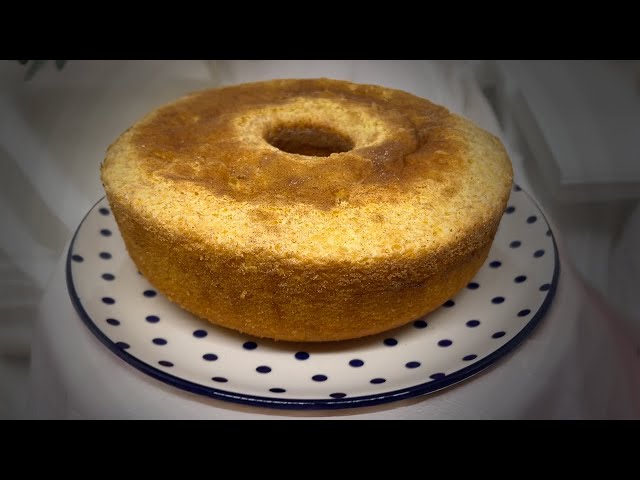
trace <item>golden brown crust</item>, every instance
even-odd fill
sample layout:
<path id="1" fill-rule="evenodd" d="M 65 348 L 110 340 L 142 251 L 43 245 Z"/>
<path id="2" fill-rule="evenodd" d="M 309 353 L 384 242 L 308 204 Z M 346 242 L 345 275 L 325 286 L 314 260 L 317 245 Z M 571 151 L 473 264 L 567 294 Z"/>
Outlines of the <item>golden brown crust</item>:
<path id="1" fill-rule="evenodd" d="M 153 112 L 128 130 L 110 148 L 102 168 L 102 181 L 130 255 L 146 277 L 169 298 L 190 311 L 213 322 L 251 334 L 286 340 L 307 341 L 339 340 L 373 334 L 405 323 L 438 307 L 471 279 L 488 253 L 509 194 L 512 177 L 511 165 L 499 140 L 469 122 L 425 100 L 397 90 L 323 79 L 319 80 L 282 80 L 243 85 L 196 93 Z"/>
<path id="2" fill-rule="evenodd" d="M 255 202 L 303 202 L 322 207 L 334 207 L 340 194 L 351 202 L 368 202 L 372 196 L 393 195 L 397 189 L 411 188 L 413 183 L 445 175 L 453 175 L 459 168 L 458 161 L 465 156 L 466 147 L 453 117 L 443 108 L 404 92 L 372 86 L 325 80 L 278 80 L 205 91 L 160 109 L 135 129 L 131 142 L 138 162 L 151 172 L 177 182 L 202 185 L 220 195 L 227 195 L 237 200 Z M 331 156 L 315 156 L 310 160 L 306 151 L 304 156 L 284 152 L 274 145 L 280 132 L 300 132 L 306 130 L 331 132 L 341 140 L 340 152 Z M 448 161 L 441 161 L 446 153 Z"/>

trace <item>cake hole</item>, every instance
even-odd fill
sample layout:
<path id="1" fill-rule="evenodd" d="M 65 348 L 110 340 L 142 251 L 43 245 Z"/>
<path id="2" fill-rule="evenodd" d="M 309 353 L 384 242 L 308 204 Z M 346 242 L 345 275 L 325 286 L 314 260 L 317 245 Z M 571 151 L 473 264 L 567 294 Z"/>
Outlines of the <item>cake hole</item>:
<path id="1" fill-rule="evenodd" d="M 339 153 L 351 150 L 354 146 L 354 142 L 348 137 L 328 127 L 322 126 L 301 125 L 293 125 L 281 126 L 272 130 L 265 135 L 265 140 L 271 145 L 282 151 L 289 153 L 310 156 L 327 157 L 334 153 Z"/>

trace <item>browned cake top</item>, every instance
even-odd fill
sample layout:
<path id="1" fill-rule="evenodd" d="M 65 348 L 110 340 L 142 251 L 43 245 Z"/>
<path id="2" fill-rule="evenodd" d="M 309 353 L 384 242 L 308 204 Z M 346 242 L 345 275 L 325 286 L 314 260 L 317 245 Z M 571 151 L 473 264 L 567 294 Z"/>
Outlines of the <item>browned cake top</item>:
<path id="1" fill-rule="evenodd" d="M 132 141 L 138 160 L 148 171 L 175 181 L 201 185 L 218 195 L 225 195 L 241 201 L 305 203 L 328 209 L 341 201 L 372 201 L 428 180 L 438 182 L 447 176 L 450 195 L 458 187 L 456 179 L 464 167 L 469 148 L 452 115 L 444 108 L 405 92 L 374 86 L 322 79 L 318 80 L 283 80 L 242 85 L 205 91 L 159 109 L 154 116 L 135 129 Z"/>

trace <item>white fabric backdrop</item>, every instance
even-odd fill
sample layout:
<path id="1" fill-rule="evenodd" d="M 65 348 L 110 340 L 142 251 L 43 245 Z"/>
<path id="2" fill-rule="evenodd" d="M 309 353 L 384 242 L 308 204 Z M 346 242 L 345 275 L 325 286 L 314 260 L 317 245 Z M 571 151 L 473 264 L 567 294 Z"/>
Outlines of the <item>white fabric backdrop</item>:
<path id="1" fill-rule="evenodd" d="M 61 73 L 49 67 L 30 82 L 23 82 L 24 69 L 14 62 L 3 64 L 0 78 L 0 218 L 3 228 L 0 238 L 0 377 L 0 416 L 87 417 L 264 417 L 263 411 L 234 407 L 193 397 L 145 378 L 105 350 L 76 319 L 67 299 L 60 259 L 73 231 L 88 208 L 102 195 L 97 168 L 108 145 L 129 125 L 153 107 L 189 91 L 223 84 L 279 77 L 333 77 L 400 88 L 431 99 L 469 117 L 496 134 L 500 133 L 493 115 L 473 79 L 469 62 L 366 62 L 340 61 L 296 62 L 292 61 L 200 62 L 71 61 Z M 563 305 L 556 305 L 536 336 L 506 362 L 477 379 L 436 396 L 373 410 L 379 418 L 476 417 L 490 418 L 639 416 L 631 391 L 637 386 L 628 380 L 637 363 L 624 356 L 630 351 L 621 336 L 614 336 L 613 315 L 577 304 L 585 289 L 564 269 L 559 297 L 570 299 Z M 37 321 L 31 380 L 32 399 L 28 405 L 26 377 L 34 317 Z M 528 189 L 519 154 L 510 150 L 518 183 Z M 108 395 L 111 379 L 118 379 L 127 395 Z M 507 386 L 527 378 L 527 388 L 513 390 Z M 511 392 L 496 401 L 496 388 Z M 39 316 L 35 308 L 44 293 Z"/>

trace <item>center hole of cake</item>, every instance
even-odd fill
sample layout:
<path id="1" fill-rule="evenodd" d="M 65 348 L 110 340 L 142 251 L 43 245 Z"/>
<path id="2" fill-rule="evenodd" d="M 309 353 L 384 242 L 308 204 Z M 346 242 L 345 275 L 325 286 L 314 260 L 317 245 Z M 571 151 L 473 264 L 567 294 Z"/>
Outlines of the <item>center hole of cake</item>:
<path id="1" fill-rule="evenodd" d="M 354 143 L 350 138 L 328 127 L 320 126 L 294 125 L 292 126 L 283 126 L 272 130 L 265 137 L 266 141 L 273 146 L 285 152 L 300 155 L 326 157 L 334 153 L 339 153 L 348 151 L 354 148 Z"/>

